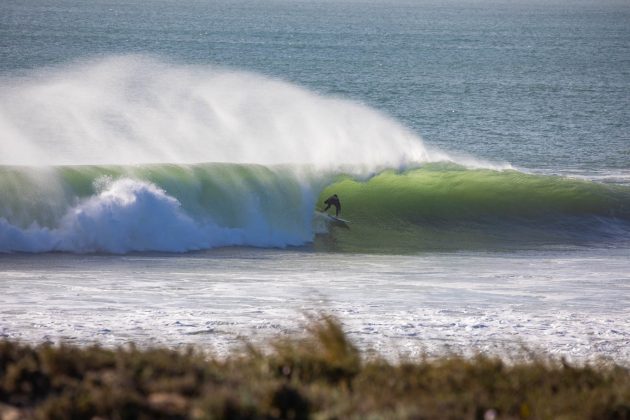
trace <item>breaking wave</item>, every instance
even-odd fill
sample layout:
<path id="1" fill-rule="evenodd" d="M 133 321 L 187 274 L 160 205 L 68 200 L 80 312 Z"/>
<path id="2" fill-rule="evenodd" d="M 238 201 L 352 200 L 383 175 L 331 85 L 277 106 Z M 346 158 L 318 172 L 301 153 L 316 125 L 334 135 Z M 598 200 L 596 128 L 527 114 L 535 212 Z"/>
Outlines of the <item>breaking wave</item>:
<path id="1" fill-rule="evenodd" d="M 0 252 L 95 252 L 124 253 L 136 251 L 182 252 L 228 246 L 284 247 L 304 245 L 327 250 L 393 252 L 412 252 L 424 249 L 478 249 L 586 243 L 616 244 L 629 241 L 630 190 L 626 187 L 550 176 L 528 175 L 511 169 L 509 164 L 484 162 L 471 157 L 453 155 L 426 147 L 420 137 L 391 118 L 359 103 L 315 93 L 289 83 L 250 73 L 210 67 L 177 64 L 146 56 L 112 56 L 0 77 Z M 335 192 L 343 199 L 343 216 L 351 220 L 351 230 L 338 230 L 316 213 L 324 197 Z"/>
<path id="2" fill-rule="evenodd" d="M 134 251 L 157 251 L 180 252 L 230 246 L 281 247 L 311 245 L 319 249 L 364 252 L 413 252 L 425 249 L 479 249 L 540 246 L 558 244 L 626 243 L 630 238 L 630 187 L 564 178 L 525 174 L 520 172 L 471 169 L 450 164 L 432 164 L 406 171 L 387 170 L 366 179 L 334 172 L 323 172 L 304 167 L 221 164 L 187 165 L 77 166 L 47 168 L 5 167 L 0 171 L 0 252 L 48 252 L 52 251 L 124 253 Z M 351 221 L 351 230 L 337 229 L 315 214 L 326 196 L 334 192 L 343 199 L 343 216 Z"/>

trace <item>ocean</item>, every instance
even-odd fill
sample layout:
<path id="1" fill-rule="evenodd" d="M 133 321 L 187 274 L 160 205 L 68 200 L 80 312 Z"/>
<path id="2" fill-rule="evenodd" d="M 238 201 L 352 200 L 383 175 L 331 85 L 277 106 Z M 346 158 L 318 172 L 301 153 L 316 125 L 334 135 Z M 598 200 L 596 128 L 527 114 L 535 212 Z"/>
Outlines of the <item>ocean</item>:
<path id="1" fill-rule="evenodd" d="M 247 341 L 300 332 L 311 313 L 333 313 L 360 348 L 392 357 L 482 352 L 505 357 L 530 349 L 577 362 L 605 359 L 630 364 L 630 24 L 630 6 L 627 2 L 459 0 L 445 1 L 275 1 L 141 1 L 5 0 L 0 10 L 0 337 L 32 343 L 65 342 L 73 344 L 199 346 L 223 353 Z M 325 198 L 339 195 L 347 228 L 334 223 L 321 212 Z"/>

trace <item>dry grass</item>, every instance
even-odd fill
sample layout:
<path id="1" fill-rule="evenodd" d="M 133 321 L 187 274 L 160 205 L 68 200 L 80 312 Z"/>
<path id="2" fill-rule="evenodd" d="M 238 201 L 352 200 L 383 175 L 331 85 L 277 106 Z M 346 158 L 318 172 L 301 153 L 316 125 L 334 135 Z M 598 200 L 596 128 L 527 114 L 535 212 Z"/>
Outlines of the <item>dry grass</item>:
<path id="1" fill-rule="evenodd" d="M 486 418 L 579 419 L 630 419 L 630 373 L 628 369 L 613 365 L 572 366 L 539 356 L 529 361 L 507 364 L 498 359 L 480 355 L 471 359 L 453 356 L 436 359 L 393 363 L 377 358 L 364 359 L 334 318 L 323 316 L 309 324 L 307 337 L 286 337 L 270 343 L 267 351 L 251 345 L 244 351 L 220 358 L 209 357 L 196 350 L 140 349 L 129 347 L 113 350 L 96 347 L 51 346 L 45 345 L 34 347 L 6 341 L 0 343 L 0 418 L 109 418 L 113 419 L 160 418 L 285 418 L 289 419 L 336 418 L 482 419 Z"/>

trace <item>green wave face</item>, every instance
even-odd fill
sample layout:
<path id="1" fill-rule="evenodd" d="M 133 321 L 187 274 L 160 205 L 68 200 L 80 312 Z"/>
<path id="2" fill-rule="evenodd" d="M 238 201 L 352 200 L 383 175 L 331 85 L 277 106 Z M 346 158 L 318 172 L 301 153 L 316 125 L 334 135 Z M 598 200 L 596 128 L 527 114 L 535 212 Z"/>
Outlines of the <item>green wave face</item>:
<path id="1" fill-rule="evenodd" d="M 161 164 L 132 166 L 66 166 L 47 168 L 0 166 L 0 252 L 26 251 L 117 252 L 156 250 L 179 252 L 225 246 L 285 247 L 313 245 L 316 250 L 355 252 L 413 253 L 424 250 L 496 250 L 533 248 L 550 245 L 592 245 L 617 246 L 630 244 L 630 187 L 548 176 L 530 175 L 515 171 L 472 170 L 454 165 L 434 164 L 403 172 L 387 170 L 365 180 L 341 174 L 325 173 L 306 167 L 226 164 L 174 165 Z M 314 212 L 323 207 L 323 200 L 334 193 L 338 194 L 342 203 L 342 217 L 351 221 L 349 229 L 339 229 Z"/>
<path id="2" fill-rule="evenodd" d="M 339 179 L 323 191 L 320 200 L 336 192 L 342 200 L 343 217 L 352 221 L 350 231 L 336 230 L 334 237 L 318 238 L 317 246 L 353 251 L 374 251 L 411 252 L 424 249 L 487 249 L 549 245 L 564 243 L 582 244 L 612 237 L 626 241 L 630 235 L 630 188 L 551 176 L 530 175 L 515 171 L 469 170 L 457 166 L 436 164 L 405 172 L 386 171 L 366 181 L 358 181 L 347 177 Z"/>

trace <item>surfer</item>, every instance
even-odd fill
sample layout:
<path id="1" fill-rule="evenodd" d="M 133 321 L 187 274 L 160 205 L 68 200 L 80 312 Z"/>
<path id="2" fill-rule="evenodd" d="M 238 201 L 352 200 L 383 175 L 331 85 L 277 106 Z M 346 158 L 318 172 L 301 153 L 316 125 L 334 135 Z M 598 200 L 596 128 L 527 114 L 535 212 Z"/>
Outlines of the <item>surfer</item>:
<path id="1" fill-rule="evenodd" d="M 328 205 L 327 206 L 324 210 L 325 213 L 331 206 L 335 206 L 336 210 L 336 217 L 338 217 L 341 209 L 341 205 L 338 197 L 336 193 L 334 195 L 328 198 L 323 203 Z"/>

